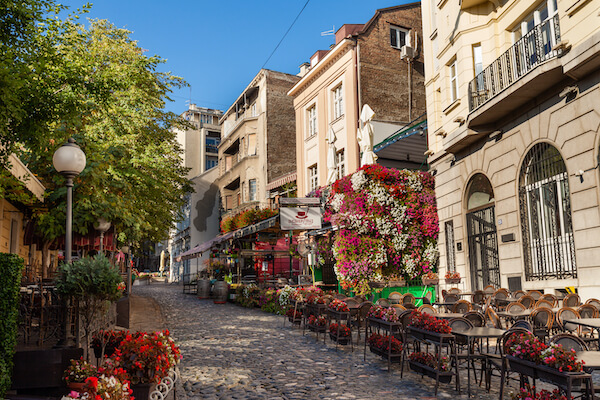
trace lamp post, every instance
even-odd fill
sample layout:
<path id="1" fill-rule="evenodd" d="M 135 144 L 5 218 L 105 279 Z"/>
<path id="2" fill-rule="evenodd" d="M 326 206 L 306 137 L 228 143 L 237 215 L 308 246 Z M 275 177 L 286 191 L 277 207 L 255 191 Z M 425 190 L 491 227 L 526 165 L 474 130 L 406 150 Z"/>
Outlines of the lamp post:
<path id="1" fill-rule="evenodd" d="M 100 244 L 99 253 L 103 253 L 103 245 L 104 233 L 109 230 L 111 226 L 111 222 L 105 220 L 105 219 L 101 217 L 99 218 L 98 218 L 97 222 L 94 226 L 95 230 L 99 231 L 100 233 Z"/>
<path id="2" fill-rule="evenodd" d="M 72 202 L 73 178 L 80 174 L 86 166 L 86 158 L 85 154 L 75 142 L 74 138 L 69 138 L 68 141 L 56 150 L 53 156 L 53 165 L 56 171 L 63 175 L 66 179 L 67 195 L 66 223 L 65 242 L 65 263 L 70 264 L 72 253 Z M 68 346 L 71 344 L 69 336 L 68 322 L 69 320 L 67 299 L 61 295 L 61 306 L 63 314 L 62 332 L 62 336 L 57 346 Z"/>
<path id="3" fill-rule="evenodd" d="M 73 178 L 80 174 L 86 166 L 86 158 L 85 154 L 75 142 L 74 138 L 69 138 L 67 142 L 57 149 L 53 156 L 53 164 L 55 169 L 66 178 L 67 196 L 66 224 L 65 243 L 65 262 L 70 264 L 72 249 L 72 214 Z"/>

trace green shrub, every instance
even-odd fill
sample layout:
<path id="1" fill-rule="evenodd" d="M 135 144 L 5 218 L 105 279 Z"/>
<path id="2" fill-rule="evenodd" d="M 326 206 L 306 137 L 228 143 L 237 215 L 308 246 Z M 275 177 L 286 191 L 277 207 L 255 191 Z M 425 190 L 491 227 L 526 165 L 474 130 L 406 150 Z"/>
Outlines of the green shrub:
<path id="1" fill-rule="evenodd" d="M 4 395 L 10 386 L 11 381 L 12 365 L 17 338 L 18 323 L 19 293 L 20 284 L 24 263 L 23 259 L 14 254 L 0 253 L 0 295 L 0 398 L 4 398 Z"/>
<path id="2" fill-rule="evenodd" d="M 61 264 L 58 269 L 59 274 L 55 283 L 58 293 L 79 298 L 93 297 L 99 300 L 108 300 L 113 301 L 118 299 L 121 295 L 118 285 L 122 280 L 117 267 L 110 264 L 109 260 L 103 254 L 99 254 L 92 258 L 87 257 L 77 260 L 70 264 Z"/>

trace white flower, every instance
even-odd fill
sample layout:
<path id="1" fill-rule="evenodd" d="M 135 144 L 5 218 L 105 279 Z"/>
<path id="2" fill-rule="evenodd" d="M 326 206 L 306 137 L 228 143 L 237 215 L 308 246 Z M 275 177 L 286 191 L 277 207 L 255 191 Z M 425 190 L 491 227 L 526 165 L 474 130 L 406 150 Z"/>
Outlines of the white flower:
<path id="1" fill-rule="evenodd" d="M 417 191 L 418 192 L 422 191 L 423 187 L 420 177 L 419 173 L 417 172 L 413 172 L 408 175 L 409 186 L 413 191 Z"/>
<path id="2" fill-rule="evenodd" d="M 362 170 L 357 172 L 351 176 L 351 181 L 353 189 L 355 192 L 359 192 L 367 182 L 367 180 L 364 175 L 364 170 L 363 172 Z"/>
<path id="3" fill-rule="evenodd" d="M 332 208 L 335 212 L 339 212 L 344 201 L 345 196 L 339 193 L 334 195 L 332 200 L 330 204 Z"/>

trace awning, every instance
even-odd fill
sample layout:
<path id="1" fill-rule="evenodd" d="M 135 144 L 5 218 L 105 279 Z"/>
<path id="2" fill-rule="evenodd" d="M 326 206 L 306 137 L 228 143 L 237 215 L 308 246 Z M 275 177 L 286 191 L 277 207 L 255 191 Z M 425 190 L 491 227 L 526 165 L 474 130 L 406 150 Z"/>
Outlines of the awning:
<path id="1" fill-rule="evenodd" d="M 265 220 L 259 222 L 255 224 L 244 227 L 233 232 L 233 237 L 237 239 L 250 235 L 263 230 L 268 229 L 275 226 L 278 222 L 279 216 L 271 217 Z"/>
<path id="2" fill-rule="evenodd" d="M 296 181 L 297 177 L 297 172 L 293 172 L 291 173 L 283 176 L 267 184 L 267 190 L 271 190 L 291 182 Z"/>
<path id="3" fill-rule="evenodd" d="M 234 232 L 230 232 L 218 236 L 191 249 L 186 251 L 175 258 L 178 263 L 182 260 L 186 260 L 201 257 L 202 253 L 209 249 L 213 246 L 220 243 L 233 237 Z"/>

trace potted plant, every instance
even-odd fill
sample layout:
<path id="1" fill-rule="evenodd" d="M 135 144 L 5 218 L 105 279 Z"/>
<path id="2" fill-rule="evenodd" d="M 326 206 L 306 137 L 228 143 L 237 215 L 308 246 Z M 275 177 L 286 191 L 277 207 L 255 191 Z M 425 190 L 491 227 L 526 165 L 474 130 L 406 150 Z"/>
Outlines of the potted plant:
<path id="1" fill-rule="evenodd" d="M 526 384 L 522 387 L 521 387 L 517 393 L 511 393 L 511 399 L 514 400 L 567 400 L 567 396 L 561 394 L 560 389 L 555 389 L 551 392 L 546 390 L 535 391 L 530 385 Z"/>
<path id="2" fill-rule="evenodd" d="M 96 358 L 102 358 L 103 356 L 110 357 L 114 352 L 124 338 L 129 334 L 129 331 L 101 330 L 92 335 L 91 346 L 93 350 Z"/>
<path id="3" fill-rule="evenodd" d="M 451 328 L 446 320 L 437 318 L 429 314 L 420 312 L 414 309 L 409 320 L 408 328 L 411 335 L 421 340 L 431 340 L 435 342 L 447 342 L 453 338 L 451 334 Z"/>
<path id="4" fill-rule="evenodd" d="M 403 348 L 402 342 L 393 336 L 386 335 L 382 335 L 377 333 L 373 333 L 367 340 L 370 350 L 373 353 L 386 358 L 390 357 L 390 362 L 401 362 L 401 355 Z"/>
<path id="5" fill-rule="evenodd" d="M 437 285 L 439 282 L 439 278 L 438 274 L 432 271 L 429 271 L 423 275 L 422 276 L 422 281 L 425 286 Z"/>
<path id="6" fill-rule="evenodd" d="M 308 326 L 310 331 L 323 333 L 326 330 L 327 320 L 324 316 L 319 315 L 321 316 L 310 315 L 308 319 Z"/>
<path id="7" fill-rule="evenodd" d="M 342 345 L 346 345 L 349 343 L 351 336 L 351 329 L 347 325 L 335 323 L 331 323 L 329 327 L 329 331 L 330 339 Z"/>
<path id="8" fill-rule="evenodd" d="M 69 388 L 76 392 L 82 393 L 85 391 L 86 381 L 87 378 L 96 376 L 97 372 L 96 367 L 82 358 L 80 359 L 72 359 L 70 365 L 65 371 L 63 376 Z"/>
<path id="9" fill-rule="evenodd" d="M 388 287 L 404 287 L 406 283 L 403 277 L 403 276 L 397 274 L 393 274 L 389 276 Z"/>
<path id="10" fill-rule="evenodd" d="M 345 313 L 350 312 L 350 311 L 346 303 L 340 300 L 336 299 L 334 299 L 329 303 L 328 308 L 333 311 L 340 313 Z"/>
<path id="11" fill-rule="evenodd" d="M 110 263 L 104 255 L 99 254 L 92 258 L 86 257 L 68 264 L 61 264 L 58 269 L 58 275 L 55 281 L 57 292 L 62 296 L 71 297 L 78 302 L 83 331 L 86 343 L 85 348 L 89 348 L 91 329 L 97 319 L 105 316 L 108 312 L 110 304 L 120 298 L 122 294 L 120 287 L 122 280 L 118 268 Z"/>
<path id="12" fill-rule="evenodd" d="M 452 376 L 452 371 L 451 373 L 449 358 L 446 356 L 437 357 L 433 354 L 426 352 L 414 352 L 409 355 L 409 367 L 414 371 L 421 374 L 426 375 L 432 378 L 436 378 L 436 375 L 439 376 L 439 381 L 443 383 L 450 383 Z"/>
<path id="13" fill-rule="evenodd" d="M 446 272 L 445 276 L 445 280 L 447 284 L 456 284 L 460 283 L 461 279 L 460 273 L 456 271 L 450 271 L 450 270 Z"/>
<path id="14" fill-rule="evenodd" d="M 286 315 L 287 315 L 289 321 L 296 324 L 300 324 L 302 319 L 302 312 L 298 311 L 292 307 L 286 311 Z"/>
<path id="15" fill-rule="evenodd" d="M 393 323 L 399 321 L 399 317 L 394 308 L 389 307 L 385 307 L 374 305 L 368 310 L 367 317 L 388 322 Z"/>
<path id="16" fill-rule="evenodd" d="M 150 393 L 155 385 L 168 375 L 170 370 L 176 366 L 179 362 L 181 357 L 179 348 L 170 337 L 168 329 L 161 332 L 141 333 L 138 335 L 127 335 L 116 350 L 111 359 L 113 365 L 117 368 L 121 368 L 129 375 L 132 386 L 133 394 L 137 400 L 147 398 L 146 393 Z"/>

